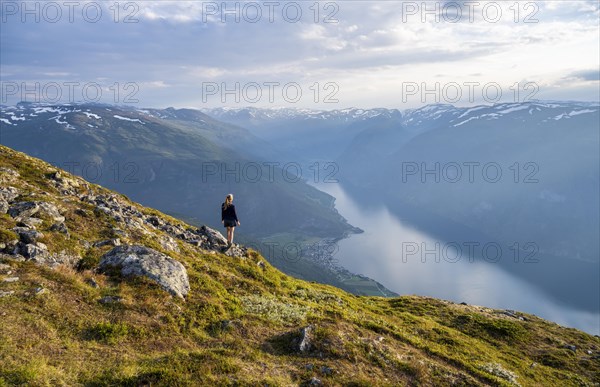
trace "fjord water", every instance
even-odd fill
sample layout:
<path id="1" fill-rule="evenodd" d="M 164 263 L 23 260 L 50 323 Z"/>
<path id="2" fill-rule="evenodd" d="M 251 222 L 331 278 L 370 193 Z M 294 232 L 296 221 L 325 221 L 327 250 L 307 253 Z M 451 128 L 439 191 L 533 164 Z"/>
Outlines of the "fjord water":
<path id="1" fill-rule="evenodd" d="M 576 308 L 566 302 L 558 300 L 543 288 L 513 274 L 503 268 L 501 260 L 513 260 L 514 255 L 508 246 L 502 247 L 501 254 L 494 264 L 481 257 L 469 257 L 466 249 L 459 254 L 450 242 L 437 239 L 421 227 L 418 229 L 392 212 L 384 203 L 373 201 L 367 202 L 352 195 L 338 183 L 320 183 L 317 188 L 334 196 L 336 209 L 353 225 L 363 229 L 364 233 L 352 235 L 338 242 L 334 258 L 338 264 L 353 272 L 365 275 L 378 281 L 391 290 L 401 295 L 412 294 L 432 297 L 501 309 L 515 310 L 536 315 L 565 326 L 577 328 L 592 334 L 600 334 L 600 314 L 593 308 Z M 578 289 L 577 278 L 564 278 L 569 282 L 561 289 Z M 533 263 L 518 262 L 513 264 L 539 268 L 543 262 Z M 498 256 L 495 251 L 485 256 L 490 260 Z M 443 227 L 439 224 L 431 224 L 431 229 Z"/>

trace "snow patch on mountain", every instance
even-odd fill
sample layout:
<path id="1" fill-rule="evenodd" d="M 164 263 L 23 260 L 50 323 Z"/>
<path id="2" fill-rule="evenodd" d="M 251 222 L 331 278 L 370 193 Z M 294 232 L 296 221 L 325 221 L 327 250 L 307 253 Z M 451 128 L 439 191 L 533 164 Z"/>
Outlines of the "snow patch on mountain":
<path id="1" fill-rule="evenodd" d="M 518 111 L 523 110 L 530 108 L 530 105 L 523 105 L 519 104 L 521 105 L 514 106 L 504 110 L 499 111 L 498 113 L 501 114 L 506 114 Z"/>
<path id="2" fill-rule="evenodd" d="M 134 119 L 126 117 L 125 117 L 118 115 L 113 115 L 114 118 L 125 121 L 134 122 L 138 122 L 144 124 L 140 119 Z"/>
<path id="3" fill-rule="evenodd" d="M 93 113 L 87 112 L 82 112 L 88 117 L 86 118 L 91 118 L 100 119 L 102 118 L 98 115 Z"/>

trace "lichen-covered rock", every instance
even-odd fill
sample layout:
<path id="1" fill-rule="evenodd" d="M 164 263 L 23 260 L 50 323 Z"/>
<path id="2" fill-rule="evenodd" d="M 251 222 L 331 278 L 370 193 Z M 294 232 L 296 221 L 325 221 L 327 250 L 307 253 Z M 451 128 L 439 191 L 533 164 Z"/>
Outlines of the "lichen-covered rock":
<path id="1" fill-rule="evenodd" d="M 162 248 L 168 251 L 180 252 L 178 251 L 180 251 L 179 247 L 177 243 L 174 239 L 167 235 L 162 235 L 158 240 Z"/>
<path id="2" fill-rule="evenodd" d="M 209 243 L 214 247 L 227 245 L 227 240 L 222 234 L 215 230 L 205 226 L 201 226 L 199 230 L 201 233 L 207 237 Z"/>
<path id="3" fill-rule="evenodd" d="M 41 215 L 45 215 L 57 222 L 64 222 L 65 218 L 60 213 L 58 208 L 54 204 L 46 202 L 33 202 L 19 202 L 14 204 L 8 209 L 8 213 L 11 217 L 23 219 Z"/>
<path id="4" fill-rule="evenodd" d="M 121 242 L 119 238 L 114 238 L 112 239 L 104 240 L 96 242 L 92 245 L 95 247 L 100 247 L 109 245 L 114 246 L 120 246 L 121 244 Z"/>
<path id="5" fill-rule="evenodd" d="M 6 214 L 10 206 L 9 205 L 7 201 L 0 197 L 0 214 Z"/>
<path id="6" fill-rule="evenodd" d="M 61 223 L 54 223 L 50 228 L 51 231 L 59 232 L 65 234 L 67 237 L 68 238 L 70 237 L 70 233 L 67 227 L 64 222 L 59 222 Z"/>
<path id="7" fill-rule="evenodd" d="M 10 186 L 8 187 L 0 187 L 0 198 L 4 199 L 7 202 L 12 202 L 19 195 L 19 191 L 15 188 Z"/>
<path id="8" fill-rule="evenodd" d="M 29 228 L 23 227 L 15 227 L 12 229 L 18 236 L 19 234 L 20 239 L 22 242 L 27 244 L 31 243 L 35 243 L 37 239 L 42 238 L 45 236 L 40 232 Z"/>
<path id="9" fill-rule="evenodd" d="M 57 206 L 51 203 L 45 202 L 38 202 L 38 204 L 40 208 L 39 213 L 41 213 L 49 217 L 55 221 L 60 223 L 65 221 L 65 217 L 61 215 L 59 210 Z"/>
<path id="10" fill-rule="evenodd" d="M 29 217 L 21 218 L 23 217 L 18 217 L 16 218 L 17 222 L 17 226 L 30 228 L 32 229 L 36 229 L 36 227 L 41 225 L 43 222 L 43 220 L 33 217 Z"/>
<path id="11" fill-rule="evenodd" d="M 0 183 L 3 184 L 14 182 L 20 175 L 18 172 L 10 168 L 4 167 L 0 167 Z"/>
<path id="12" fill-rule="evenodd" d="M 20 254 L 29 260 L 32 260 L 38 263 L 44 263 L 46 259 L 50 256 L 46 245 L 40 242 L 36 242 L 34 243 L 20 243 L 18 244 L 16 253 Z"/>
<path id="13" fill-rule="evenodd" d="M 40 210 L 39 205 L 35 202 L 20 202 L 16 203 L 9 208 L 8 213 L 11 217 L 15 218 L 19 217 L 20 218 L 26 218 L 30 217 L 35 214 Z"/>
<path id="14" fill-rule="evenodd" d="M 184 266 L 179 262 L 153 249 L 144 246 L 136 245 L 122 245 L 114 248 L 106 254 L 102 256 L 100 263 L 100 269 L 105 270 L 111 267 L 120 268 L 122 276 L 145 276 L 155 281 L 172 294 L 182 298 L 186 296 L 190 289 L 187 272 Z"/>

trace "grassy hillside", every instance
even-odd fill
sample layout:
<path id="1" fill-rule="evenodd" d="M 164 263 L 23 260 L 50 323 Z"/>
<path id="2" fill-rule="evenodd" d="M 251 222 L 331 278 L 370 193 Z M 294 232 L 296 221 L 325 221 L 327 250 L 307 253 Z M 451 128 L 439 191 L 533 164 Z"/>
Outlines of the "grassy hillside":
<path id="1" fill-rule="evenodd" d="M 187 226 L 154 210 L 144 208 L 114 193 L 61 171 L 58 179 L 55 167 L 0 145 L 0 190 L 18 195 L 7 201 L 11 205 L 30 201 L 50 203 L 59 208 L 68 232 L 53 227 L 56 221 L 43 214 L 33 225 L 42 235 L 35 236 L 55 257 L 69 256 L 73 265 L 37 264 L 9 252 L 17 235 L 13 228 L 33 221 L 0 214 L 0 303 L 0 385 L 132 385 L 173 386 L 196 385 L 342 385 L 355 386 L 390 385 L 591 386 L 600 384 L 600 339 L 574 329 L 568 329 L 531 315 L 414 296 L 392 298 L 355 296 L 333 287 L 302 281 L 283 274 L 251 250 L 232 256 L 175 238 L 145 221 L 151 217 L 155 223 L 167 222 L 176 229 Z M 102 255 L 114 247 L 100 242 L 120 240 L 120 244 L 146 245 L 182 263 L 189 277 L 190 290 L 185 299 L 174 297 L 146 277 L 123 278 L 116 271 L 100 273 L 97 269 Z M 116 217 L 83 199 L 91 195 L 109 199 L 139 216 Z"/>

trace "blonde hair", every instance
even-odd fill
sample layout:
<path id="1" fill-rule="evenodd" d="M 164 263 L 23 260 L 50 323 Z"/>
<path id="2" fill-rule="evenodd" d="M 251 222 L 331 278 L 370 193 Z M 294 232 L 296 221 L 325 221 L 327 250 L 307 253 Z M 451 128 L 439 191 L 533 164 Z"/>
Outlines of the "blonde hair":
<path id="1" fill-rule="evenodd" d="M 228 194 L 226 197 L 224 204 L 224 208 L 228 208 L 231 204 L 233 200 L 233 196 L 232 194 Z"/>

